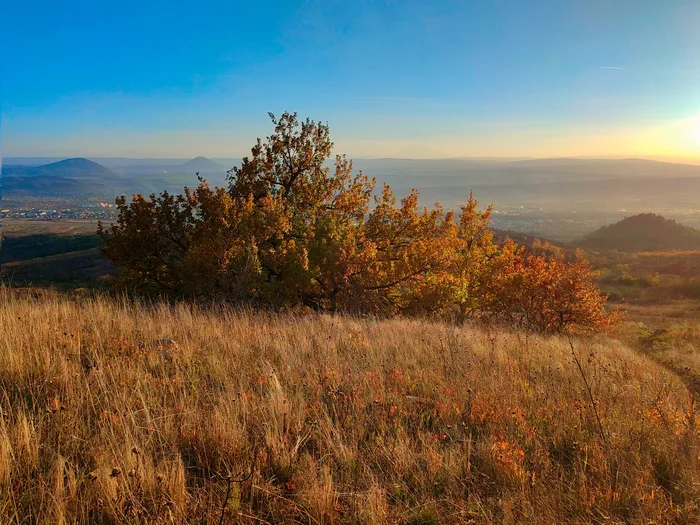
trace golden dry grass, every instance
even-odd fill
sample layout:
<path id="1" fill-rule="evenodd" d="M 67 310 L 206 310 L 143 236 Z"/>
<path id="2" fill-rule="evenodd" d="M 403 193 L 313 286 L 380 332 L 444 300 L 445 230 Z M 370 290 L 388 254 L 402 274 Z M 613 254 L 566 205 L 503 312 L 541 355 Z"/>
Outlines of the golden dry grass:
<path id="1" fill-rule="evenodd" d="M 573 341 L 593 394 L 604 431 L 602 437 L 568 341 L 416 320 L 377 320 L 319 315 L 294 316 L 198 308 L 190 306 L 143 305 L 103 298 L 24 297 L 2 290 L 0 302 L 0 523 L 404 523 L 411 524 L 450 523 L 697 523 L 700 500 L 700 452 L 691 394 L 677 376 L 620 343 L 606 338 Z"/>
<path id="2" fill-rule="evenodd" d="M 640 346 L 645 353 L 680 376 L 686 384 L 696 395 L 700 397 L 700 326 L 697 322 L 683 321 L 684 322 L 669 323 L 663 328 L 658 328 L 654 330 L 647 329 L 641 336 L 639 340 Z"/>

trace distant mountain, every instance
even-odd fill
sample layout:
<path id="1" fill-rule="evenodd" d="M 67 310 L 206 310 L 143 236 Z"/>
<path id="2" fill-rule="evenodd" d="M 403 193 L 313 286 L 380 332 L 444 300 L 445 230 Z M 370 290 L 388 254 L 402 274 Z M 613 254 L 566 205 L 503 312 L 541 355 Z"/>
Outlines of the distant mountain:
<path id="1" fill-rule="evenodd" d="M 84 158 L 72 158 L 38 166 L 17 166 L 7 165 L 3 167 L 3 176 L 30 177 L 69 177 L 73 179 L 91 178 L 108 180 L 120 178 L 117 174 L 100 164 Z"/>
<path id="2" fill-rule="evenodd" d="M 72 158 L 53 163 L 30 168 L 29 171 L 32 176 L 52 176 L 69 177 L 74 179 L 89 178 L 93 178 L 114 179 L 119 177 L 116 173 L 100 164 L 84 158 Z"/>
<path id="3" fill-rule="evenodd" d="M 55 196 L 82 195 L 86 194 L 112 196 L 117 193 L 138 190 L 141 186 L 130 178 L 124 177 L 97 163 L 84 158 L 73 158 L 38 166 L 11 166 L 6 165 L 2 167 L 2 189 L 5 194 L 18 193 L 34 196 Z"/>
<path id="4" fill-rule="evenodd" d="M 580 241 L 580 245 L 585 248 L 600 251 L 616 250 L 622 252 L 633 252 L 683 250 L 700 250 L 700 231 L 672 220 L 652 213 L 647 213 L 628 217 L 614 224 L 603 227 L 590 234 Z"/>
<path id="5" fill-rule="evenodd" d="M 177 167 L 180 170 L 192 172 L 218 172 L 225 171 L 227 168 L 203 156 L 199 156 Z"/>

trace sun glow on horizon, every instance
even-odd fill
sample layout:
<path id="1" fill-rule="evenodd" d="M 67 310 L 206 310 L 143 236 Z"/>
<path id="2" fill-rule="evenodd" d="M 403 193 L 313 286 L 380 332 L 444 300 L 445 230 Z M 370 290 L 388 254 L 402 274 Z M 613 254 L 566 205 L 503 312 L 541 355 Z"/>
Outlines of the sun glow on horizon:
<path id="1" fill-rule="evenodd" d="M 691 125 L 691 130 L 690 137 L 691 145 L 695 147 L 697 151 L 700 151 L 700 113 L 694 117 L 694 121 Z"/>
<path id="2" fill-rule="evenodd" d="M 700 112 L 694 115 L 671 124 L 668 129 L 669 133 L 669 139 L 675 142 L 678 150 L 688 153 L 700 153 Z"/>
<path id="3" fill-rule="evenodd" d="M 657 126 L 640 133 L 635 145 L 637 150 L 647 155 L 660 156 L 679 156 L 691 158 L 700 158 L 700 111 L 688 117 Z"/>

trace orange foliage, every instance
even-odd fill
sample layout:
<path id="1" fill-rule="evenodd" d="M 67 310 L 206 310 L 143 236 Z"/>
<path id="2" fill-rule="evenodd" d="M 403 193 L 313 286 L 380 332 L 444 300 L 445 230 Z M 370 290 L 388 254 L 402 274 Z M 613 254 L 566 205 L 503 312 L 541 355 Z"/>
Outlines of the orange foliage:
<path id="1" fill-rule="evenodd" d="M 416 190 L 398 202 L 388 184 L 373 198 L 375 181 L 361 173 L 353 174 L 352 162 L 338 155 L 332 169 L 326 165 L 333 147 L 327 126 L 308 120 L 300 122 L 295 114 L 286 113 L 278 119 L 271 115 L 275 132 L 263 143 L 259 138 L 250 155 L 229 173 L 229 188 L 210 188 L 204 181 L 193 191 L 185 189 L 184 195 L 135 196 L 129 204 L 123 197 L 116 200 L 119 213 L 116 224 L 98 229 L 105 242 L 104 253 L 124 270 L 123 281 L 136 289 L 179 296 L 203 296 L 280 307 L 300 305 L 323 310 L 365 312 L 386 315 L 401 313 L 434 313 L 462 318 L 476 316 L 517 322 L 524 327 L 545 331 L 560 331 L 574 325 L 584 328 L 600 328 L 614 319 L 604 312 L 605 298 L 600 295 L 584 262 L 568 263 L 550 255 L 533 256 L 512 245 L 497 249 L 487 228 L 491 210 L 480 211 L 472 194 L 458 215 L 437 205 L 420 210 Z"/>
<path id="2" fill-rule="evenodd" d="M 610 313 L 605 311 L 606 296 L 601 294 L 592 275 L 590 264 L 580 257 L 571 263 L 555 256 L 535 255 L 511 242 L 504 245 L 493 265 L 492 276 L 487 285 L 488 312 L 490 316 L 510 321 L 521 327 L 544 332 L 578 332 L 603 329 L 619 321 L 622 314 L 617 311 Z"/>

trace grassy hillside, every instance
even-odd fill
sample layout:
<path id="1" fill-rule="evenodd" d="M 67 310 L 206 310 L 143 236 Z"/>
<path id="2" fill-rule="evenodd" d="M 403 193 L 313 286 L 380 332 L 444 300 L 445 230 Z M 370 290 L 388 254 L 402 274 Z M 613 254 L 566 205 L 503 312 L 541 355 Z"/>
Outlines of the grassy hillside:
<path id="1" fill-rule="evenodd" d="M 621 253 L 611 253 L 603 255 L 592 255 L 591 259 L 599 272 L 599 281 L 603 290 L 611 295 L 612 299 L 640 305 L 651 305 L 681 301 L 692 301 L 700 306 L 700 251 L 659 251 L 629 254 Z"/>
<path id="2" fill-rule="evenodd" d="M 88 249 L 6 263 L 1 266 L 0 277 L 4 283 L 17 287 L 44 287 L 67 291 L 83 288 L 104 286 L 109 276 L 115 272 L 113 265 L 102 254 L 97 247 Z"/>
<path id="3" fill-rule="evenodd" d="M 105 197 L 123 191 L 141 189 L 141 185 L 131 178 L 121 176 L 102 165 L 84 158 L 73 158 L 38 166 L 18 166 L 6 165 L 2 167 L 3 192 L 12 195 L 39 196 L 73 196 L 82 195 L 101 196 Z"/>
<path id="4" fill-rule="evenodd" d="M 96 232 L 96 221 L 79 220 L 43 221 L 9 219 L 3 222 L 3 242 L 0 251 L 0 278 L 3 282 L 17 286 L 33 286 L 54 287 L 65 290 L 102 285 L 105 276 L 114 272 L 113 266 L 100 252 L 98 248 L 101 242 Z"/>
<path id="5" fill-rule="evenodd" d="M 593 406 L 567 340 L 408 320 L 383 321 L 315 315 L 273 315 L 186 306 L 145 305 L 88 298 L 72 300 L 49 294 L 24 295 L 0 292 L 0 523 L 408 523 L 696 523 L 700 501 L 700 464 L 694 398 L 678 376 L 620 343 L 606 338 L 572 341 L 595 402 Z"/>
<path id="6" fill-rule="evenodd" d="M 14 219 L 4 219 L 2 227 L 3 240 L 0 255 L 0 264 L 38 258 L 94 248 L 100 244 L 100 240 L 96 232 L 97 228 L 96 221 L 63 220 L 59 221 L 41 221 Z"/>

